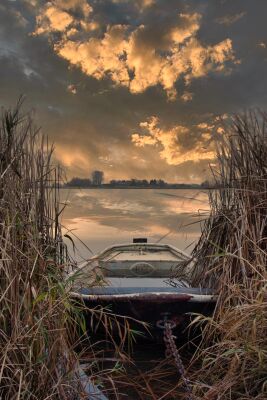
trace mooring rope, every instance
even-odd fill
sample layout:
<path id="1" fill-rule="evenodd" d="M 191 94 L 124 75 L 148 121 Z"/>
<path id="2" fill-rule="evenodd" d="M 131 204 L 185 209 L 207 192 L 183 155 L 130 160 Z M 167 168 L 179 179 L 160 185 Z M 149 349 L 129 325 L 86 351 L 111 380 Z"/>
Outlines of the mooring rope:
<path id="1" fill-rule="evenodd" d="M 166 353 L 165 351 L 166 357 L 168 357 L 173 356 L 176 365 L 180 375 L 183 382 L 183 385 L 187 395 L 187 400 L 193 400 L 192 392 L 192 388 L 188 379 L 186 376 L 186 374 L 184 366 L 182 360 L 180 356 L 175 342 L 175 338 L 176 338 L 173 334 L 172 330 L 173 326 L 171 322 L 173 322 L 166 319 L 165 318 L 164 325 L 163 336 L 166 347 Z"/>

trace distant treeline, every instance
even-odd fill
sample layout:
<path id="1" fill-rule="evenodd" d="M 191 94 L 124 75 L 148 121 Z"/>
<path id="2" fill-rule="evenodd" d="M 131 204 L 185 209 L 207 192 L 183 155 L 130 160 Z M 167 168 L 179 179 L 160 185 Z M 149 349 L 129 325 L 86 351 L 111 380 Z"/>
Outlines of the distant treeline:
<path id="1" fill-rule="evenodd" d="M 168 183 L 161 179 L 141 180 L 137 179 L 123 180 L 112 180 L 108 183 L 100 183 L 96 184 L 93 180 L 86 178 L 73 177 L 70 181 L 61 186 L 64 188 L 76 187 L 83 188 L 96 188 L 94 187 L 103 188 L 163 188 L 208 188 L 212 186 L 206 181 L 200 184 L 182 183 Z"/>

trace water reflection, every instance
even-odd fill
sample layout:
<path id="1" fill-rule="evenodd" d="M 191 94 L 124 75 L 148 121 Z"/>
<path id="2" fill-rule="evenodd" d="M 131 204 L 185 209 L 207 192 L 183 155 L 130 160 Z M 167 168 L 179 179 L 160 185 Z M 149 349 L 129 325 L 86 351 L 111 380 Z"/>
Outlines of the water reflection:
<path id="1" fill-rule="evenodd" d="M 156 242 L 169 243 L 181 249 L 190 252 L 200 233 L 200 225 L 198 221 L 204 218 L 203 214 L 208 210 L 208 202 L 207 193 L 197 190 L 129 189 L 131 190 L 119 189 L 61 189 L 61 199 L 68 203 L 63 216 L 63 223 L 67 230 L 73 231 L 93 252 L 97 253 L 112 244 L 125 243 L 131 242 L 133 237 L 141 236 L 147 237 L 150 242 Z M 90 257 L 89 251 L 80 241 L 75 240 L 78 250 L 76 258 L 86 258 Z"/>

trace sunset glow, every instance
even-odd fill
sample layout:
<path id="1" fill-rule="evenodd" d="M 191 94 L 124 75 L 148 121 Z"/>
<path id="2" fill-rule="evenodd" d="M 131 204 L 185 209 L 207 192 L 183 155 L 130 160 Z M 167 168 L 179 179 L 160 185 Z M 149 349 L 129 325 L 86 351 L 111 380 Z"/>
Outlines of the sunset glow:
<path id="1" fill-rule="evenodd" d="M 164 179 L 170 182 L 201 182 L 209 176 L 209 164 L 214 162 L 216 138 L 223 134 L 223 129 L 218 122 L 220 114 L 227 118 L 244 107 L 264 105 L 266 95 L 262 84 L 265 74 L 266 52 L 265 39 L 266 33 L 263 4 L 257 9 L 247 1 L 232 1 L 134 0 L 49 0 L 27 0 L 15 1 L 3 0 L 0 5 L 1 59 L 1 90 L 3 105 L 10 106 L 20 94 L 25 94 L 27 107 L 33 108 L 38 122 L 56 147 L 55 158 L 65 167 L 68 177 L 78 176 L 86 178 L 95 168 L 104 171 L 106 182 L 112 179 Z M 239 35 L 243 30 L 247 35 Z"/>

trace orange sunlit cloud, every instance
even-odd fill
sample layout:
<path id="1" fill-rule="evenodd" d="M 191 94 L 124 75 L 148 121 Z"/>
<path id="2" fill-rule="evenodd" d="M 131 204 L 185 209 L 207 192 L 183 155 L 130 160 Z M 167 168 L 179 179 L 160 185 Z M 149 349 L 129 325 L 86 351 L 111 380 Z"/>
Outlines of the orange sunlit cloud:
<path id="1" fill-rule="evenodd" d="M 55 154 L 56 158 L 62 163 L 64 167 L 71 168 L 77 165 L 79 165 L 80 168 L 85 169 L 89 171 L 90 169 L 90 160 L 89 160 L 87 155 L 78 148 L 73 147 L 63 146 L 59 144 L 57 144 Z"/>
<path id="2" fill-rule="evenodd" d="M 211 133 L 210 128 L 207 124 L 203 124 L 197 127 L 202 131 L 200 140 L 193 149 L 186 150 L 181 144 L 181 138 L 189 134 L 189 128 L 184 126 L 179 125 L 169 129 L 164 129 L 160 127 L 158 117 L 152 116 L 148 121 L 140 123 L 140 128 L 144 128 L 147 133 L 143 135 L 136 133 L 132 134 L 132 141 L 136 147 L 143 147 L 147 145 L 156 145 L 160 146 L 159 154 L 161 159 L 163 159 L 170 165 L 178 165 L 188 161 L 210 160 L 215 158 L 215 154 L 214 149 L 211 149 Z"/>
<path id="3" fill-rule="evenodd" d="M 250 107 L 258 107 L 264 110 L 266 103 L 266 20 L 267 3 L 263 2 L 256 8 L 248 2 L 220 1 L 220 7 L 214 6 L 214 1 L 154 0 L 29 0 L 15 1 L 1 0 L 0 5 L 0 29 L 1 33 L 0 68 L 1 105 L 7 108 L 15 104 L 20 92 L 26 95 L 25 109 L 34 109 L 37 124 L 56 146 L 56 159 L 66 167 L 68 180 L 74 177 L 89 178 L 93 170 L 104 171 L 105 182 L 115 179 L 162 179 L 169 182 L 185 182 L 198 183 L 210 178 L 210 165 L 214 164 L 215 140 L 223 140 L 228 120 L 232 115 Z M 222 121 L 223 115 L 227 115 L 227 121 Z"/>
<path id="4" fill-rule="evenodd" d="M 67 1 L 67 8 L 65 3 L 59 0 L 55 0 L 46 4 L 37 17 L 37 26 L 34 35 L 49 34 L 56 30 L 62 33 L 61 37 L 54 42 L 54 49 L 57 54 L 67 60 L 73 65 L 80 67 L 84 73 L 99 80 L 108 77 L 117 85 L 128 87 L 131 93 L 141 93 L 151 86 L 161 85 L 170 100 L 175 100 L 177 94 L 175 86 L 176 81 L 182 77 L 188 85 L 194 79 L 208 75 L 210 71 L 225 72 L 225 63 L 229 61 L 235 62 L 235 57 L 233 52 L 231 39 L 227 38 L 217 44 L 208 46 L 202 44 L 196 36 L 201 24 L 201 15 L 197 13 L 177 13 L 177 22 L 175 27 L 171 27 L 166 33 L 162 44 L 157 44 L 144 40 L 147 30 L 146 25 L 142 24 L 134 28 L 129 25 L 121 24 L 108 25 L 103 35 L 99 35 L 75 39 L 75 34 L 78 28 L 80 32 L 88 30 L 97 30 L 98 24 L 88 19 L 93 9 L 86 3 L 88 7 L 81 20 L 76 19 L 67 12 L 70 7 L 79 6 L 84 9 L 84 1 Z M 193 96 L 184 94 L 182 99 L 189 102 Z M 149 1 L 143 4 L 149 6 L 153 3 Z"/>

